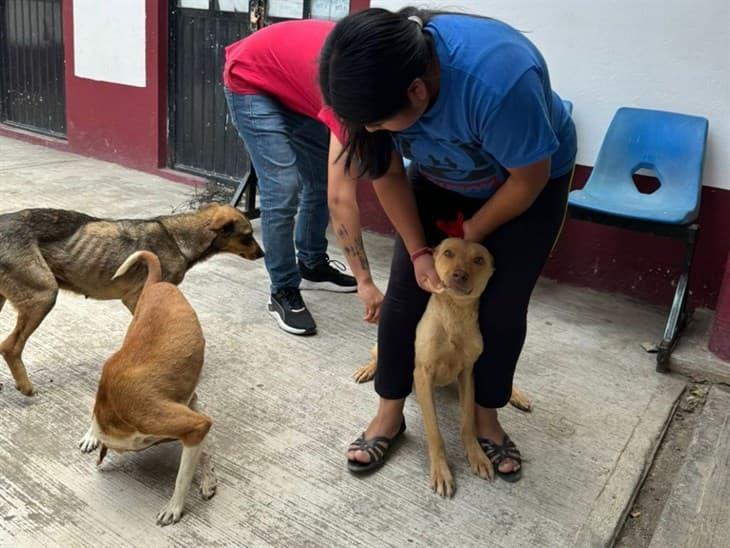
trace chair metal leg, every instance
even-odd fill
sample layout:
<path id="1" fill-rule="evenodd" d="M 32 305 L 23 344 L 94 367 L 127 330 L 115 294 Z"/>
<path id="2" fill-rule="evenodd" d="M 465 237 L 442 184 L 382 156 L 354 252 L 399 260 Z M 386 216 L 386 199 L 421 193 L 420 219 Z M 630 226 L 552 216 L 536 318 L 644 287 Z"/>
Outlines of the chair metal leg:
<path id="1" fill-rule="evenodd" d="M 238 185 L 230 201 L 230 205 L 233 207 L 237 207 L 240 202 L 243 195 L 248 185 L 248 178 L 244 179 Z"/>
<path id="2" fill-rule="evenodd" d="M 688 228 L 685 255 L 682 271 L 678 281 L 663 338 L 658 347 L 656 371 L 664 373 L 669 372 L 669 363 L 671 355 L 687 323 L 688 318 L 687 305 L 689 290 L 689 275 L 694 252 L 698 229 L 698 225 L 693 225 Z"/>
<path id="3" fill-rule="evenodd" d="M 251 170 L 252 174 L 249 178 L 253 180 L 251 180 L 246 193 L 246 213 L 250 220 L 252 219 L 260 217 L 260 210 L 256 206 L 256 200 L 258 185 L 258 179 L 252 165 Z"/>
<path id="4" fill-rule="evenodd" d="M 256 191 L 258 178 L 252 165 L 249 172 L 245 179 L 239 183 L 230 201 L 230 206 L 237 207 L 245 195 L 245 207 L 244 212 L 249 219 L 260 217 L 260 211 L 256 207 Z"/>

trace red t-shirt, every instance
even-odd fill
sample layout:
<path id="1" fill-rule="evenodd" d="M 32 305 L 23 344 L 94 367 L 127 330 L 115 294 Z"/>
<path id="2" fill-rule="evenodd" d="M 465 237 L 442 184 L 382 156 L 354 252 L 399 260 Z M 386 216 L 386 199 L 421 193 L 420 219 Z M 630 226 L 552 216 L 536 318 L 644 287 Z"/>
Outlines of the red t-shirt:
<path id="1" fill-rule="evenodd" d="M 277 23 L 264 28 L 241 40 L 226 47 L 226 59 L 223 77 L 225 86 L 235 93 L 248 95 L 253 94 L 264 94 L 277 100 L 293 111 L 324 123 L 341 142 L 345 143 L 345 132 L 332 110 L 324 105 L 318 83 L 318 62 L 320 51 L 329 33 L 334 27 L 334 22 L 318 20 L 301 20 Z"/>

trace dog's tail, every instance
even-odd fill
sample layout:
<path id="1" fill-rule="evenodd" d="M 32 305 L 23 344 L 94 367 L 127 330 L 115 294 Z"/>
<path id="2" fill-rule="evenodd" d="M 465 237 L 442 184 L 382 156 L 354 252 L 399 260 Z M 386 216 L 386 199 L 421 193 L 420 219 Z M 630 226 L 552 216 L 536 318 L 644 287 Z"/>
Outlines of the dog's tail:
<path id="1" fill-rule="evenodd" d="M 138 251 L 129 256 L 117 270 L 112 279 L 115 279 L 122 276 L 127 273 L 132 266 L 141 259 L 146 263 L 148 270 L 148 274 L 145 282 L 145 286 L 160 282 L 162 278 L 161 265 L 158 257 L 153 253 L 149 251 Z"/>

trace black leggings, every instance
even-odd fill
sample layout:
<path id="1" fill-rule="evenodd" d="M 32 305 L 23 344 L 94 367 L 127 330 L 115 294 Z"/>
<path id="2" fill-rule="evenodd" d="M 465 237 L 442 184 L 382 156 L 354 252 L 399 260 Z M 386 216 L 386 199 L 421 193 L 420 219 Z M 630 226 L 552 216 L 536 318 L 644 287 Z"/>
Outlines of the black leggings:
<path id="1" fill-rule="evenodd" d="M 531 207 L 521 215 L 498 228 L 482 242 L 495 257 L 495 271 L 481 299 L 479 320 L 484 343 L 484 351 L 476 362 L 474 370 L 476 403 L 487 408 L 501 408 L 509 402 L 515 368 L 524 343 L 529 299 L 543 267 L 559 234 L 565 216 L 571 173 L 550 180 Z M 417 285 L 409 255 L 401 239 L 397 238 L 391 265 L 390 279 L 381 311 L 378 332 L 378 361 L 375 382 L 375 391 L 385 399 L 404 399 L 411 391 L 413 382 L 415 331 L 430 296 Z M 484 204 L 484 200 L 469 198 L 434 185 L 412 170 L 408 173 L 413 182 L 417 203 L 428 245 L 436 245 L 447 236 L 434 226 L 437 219 L 454 219 L 460 210 L 468 219 Z"/>

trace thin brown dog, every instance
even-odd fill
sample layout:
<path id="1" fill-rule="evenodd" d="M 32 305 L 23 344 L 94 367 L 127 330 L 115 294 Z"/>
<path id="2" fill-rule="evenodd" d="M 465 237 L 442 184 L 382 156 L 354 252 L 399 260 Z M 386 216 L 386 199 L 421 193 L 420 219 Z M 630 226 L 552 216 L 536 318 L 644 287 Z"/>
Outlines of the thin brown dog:
<path id="1" fill-rule="evenodd" d="M 183 448 L 174 491 L 169 502 L 158 515 L 158 524 L 165 525 L 179 521 L 183 511 L 185 498 L 197 467 L 201 462 L 201 495 L 206 499 L 215 495 L 216 481 L 210 457 L 204 450 L 204 440 L 212 424 L 211 419 L 198 411 L 195 391 L 204 359 L 205 340 L 196 314 L 180 290 L 173 284 L 162 282 L 161 265 L 156 255 L 147 251 L 140 251 L 131 255 L 117 271 L 114 278 L 121 278 L 140 260 L 147 264 L 148 274 L 138 299 L 134 314 L 121 347 L 104 365 L 98 389 L 90 428 L 78 446 L 87 454 L 101 445 L 100 465 L 108 449 L 121 452 L 138 451 L 164 441 L 181 440 Z"/>
<path id="2" fill-rule="evenodd" d="M 445 287 L 433 293 L 416 330 L 414 384 L 416 395 L 422 410 L 427 440 L 430 463 L 430 485 L 439 495 L 451 497 L 454 491 L 454 480 L 448 466 L 443 441 L 438 425 L 433 398 L 433 387 L 447 385 L 458 379 L 459 398 L 461 407 L 461 433 L 471 471 L 483 478 L 493 478 L 493 466 L 478 444 L 475 429 L 473 366 L 484 348 L 478 321 L 479 300 L 494 270 L 493 257 L 482 245 L 455 238 L 443 240 L 434 251 L 435 268 Z M 365 382 L 374 376 L 377 365 L 377 349 L 373 348 L 371 361 L 353 374 L 356 382 Z M 518 388 L 513 388 L 510 404 L 529 412 L 531 405 L 527 397 Z"/>
<path id="3" fill-rule="evenodd" d="M 121 299 L 130 311 L 134 311 L 145 277 L 144 269 L 140 264 L 123 277 L 111 282 L 114 273 L 122 262 L 134 252 L 147 249 L 156 254 L 162 265 L 162 280 L 178 285 L 192 266 L 220 252 L 230 252 L 248 259 L 263 257 L 263 252 L 254 238 L 251 224 L 241 212 L 228 205 L 209 204 L 194 212 L 159 217 L 147 220 L 108 220 L 95 218 L 75 211 L 47 209 L 31 209 L 0 215 L 0 310 L 7 299 L 18 311 L 17 322 L 12 332 L 0 345 L 0 353 L 8 364 L 18 389 L 25 395 L 32 395 L 35 389 L 28 378 L 22 355 L 26 342 L 55 304 L 59 288 L 97 299 Z"/>

